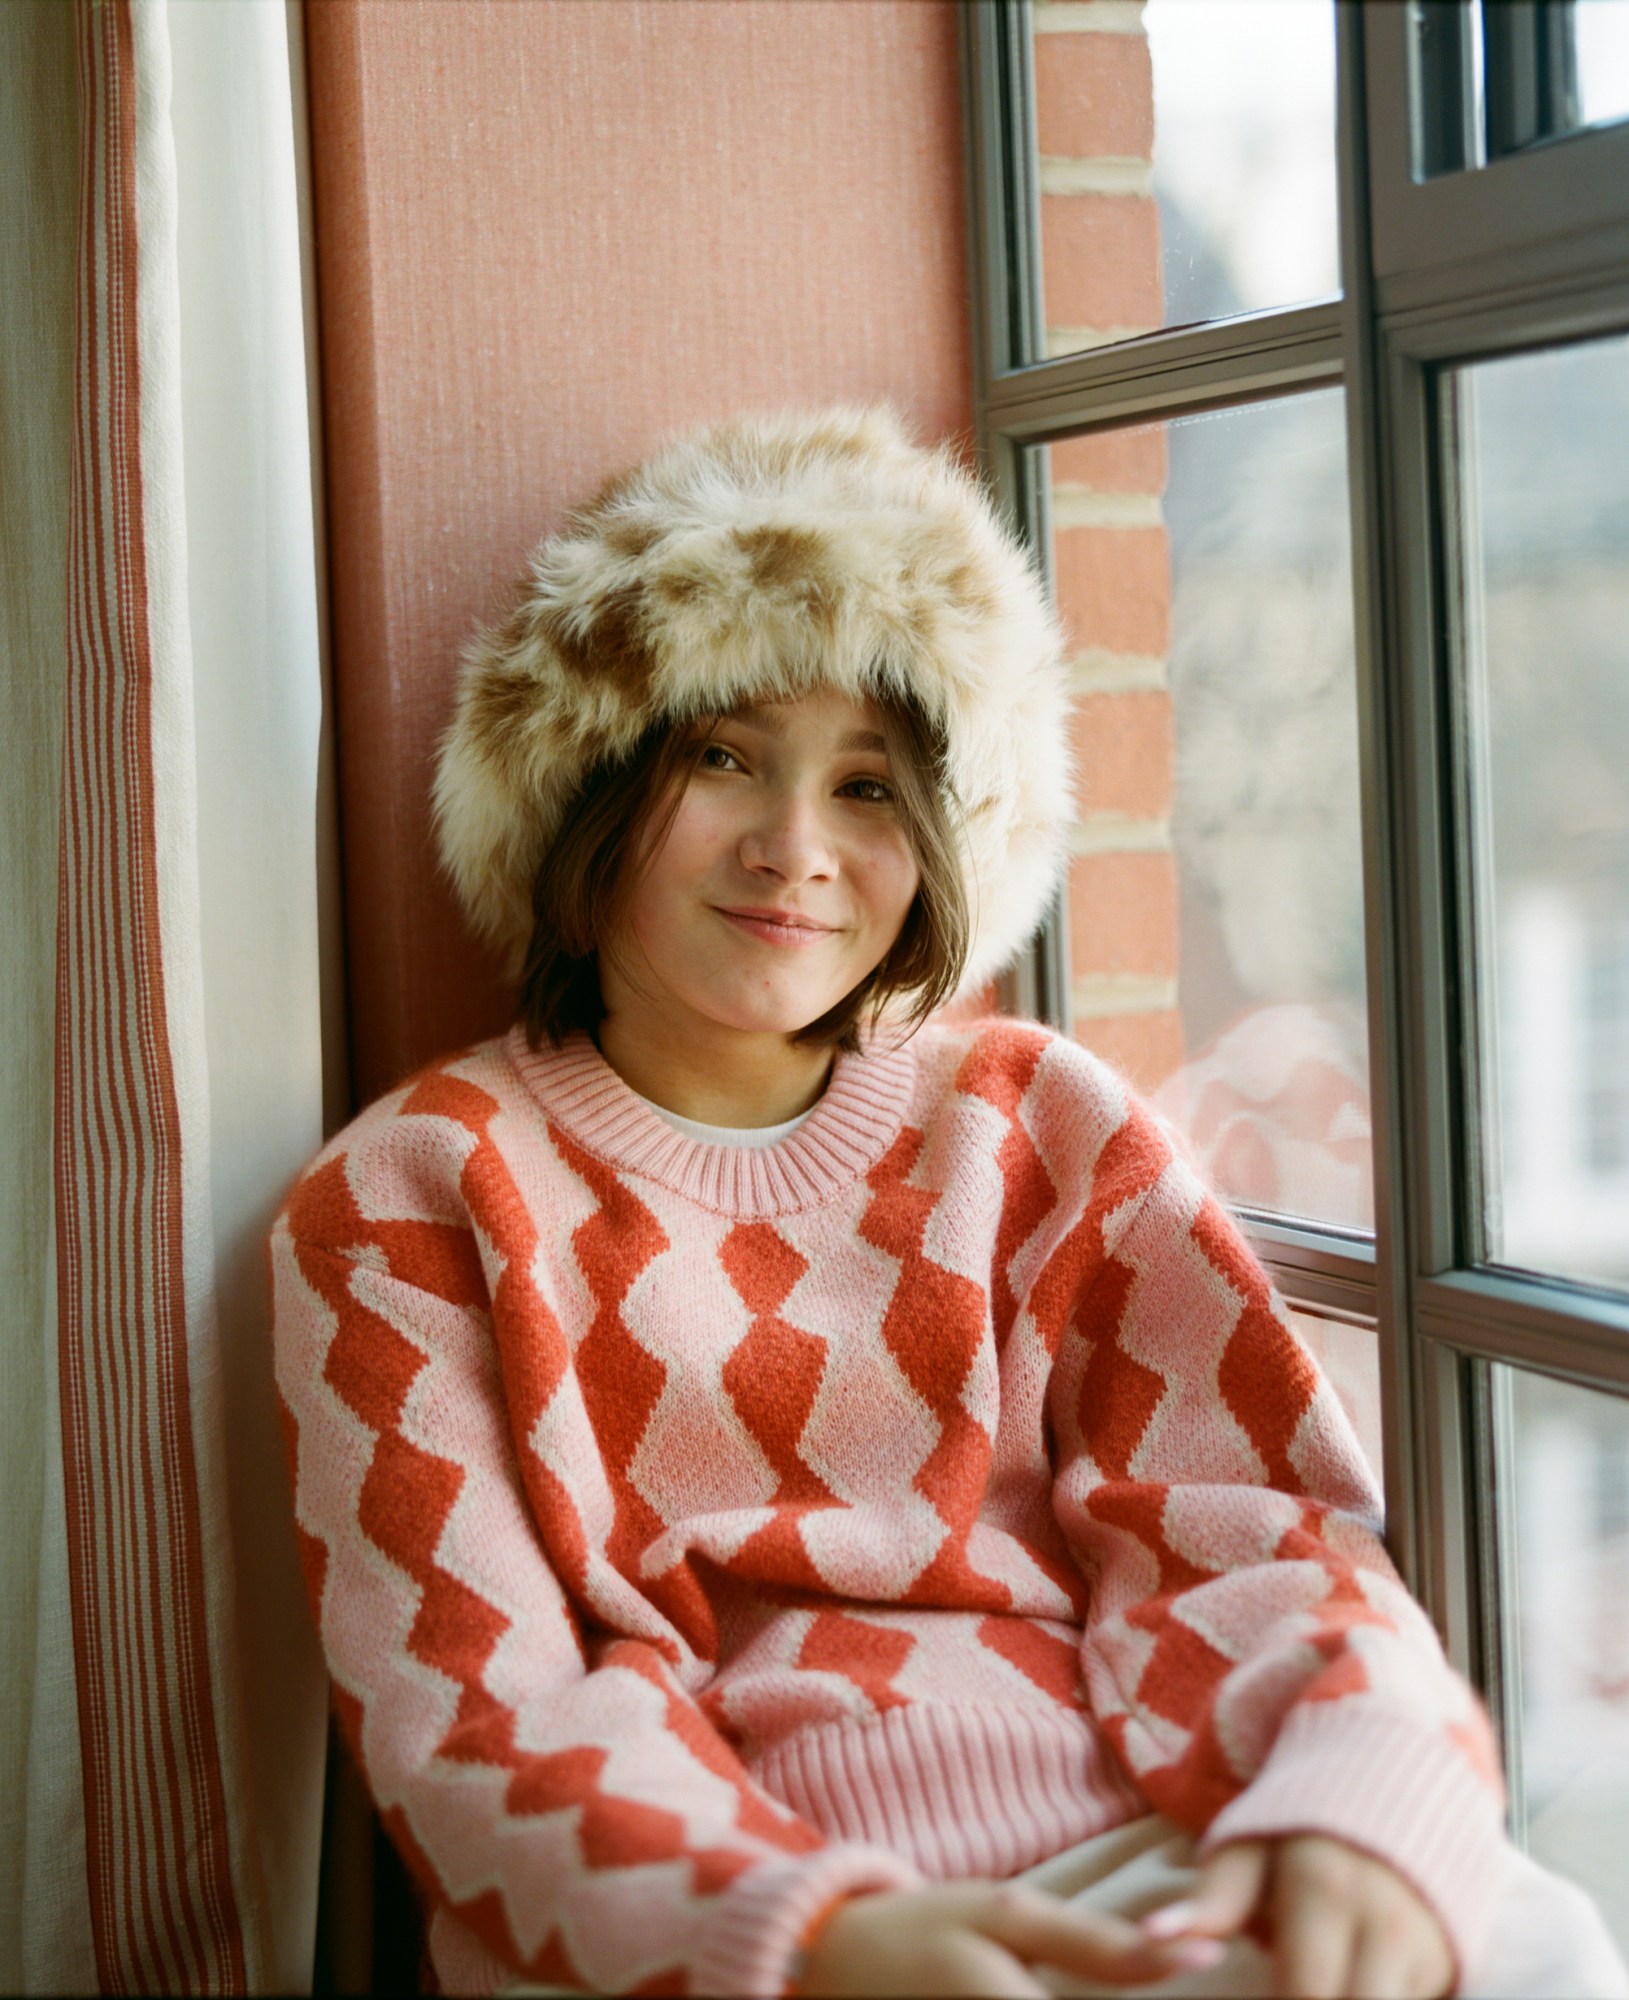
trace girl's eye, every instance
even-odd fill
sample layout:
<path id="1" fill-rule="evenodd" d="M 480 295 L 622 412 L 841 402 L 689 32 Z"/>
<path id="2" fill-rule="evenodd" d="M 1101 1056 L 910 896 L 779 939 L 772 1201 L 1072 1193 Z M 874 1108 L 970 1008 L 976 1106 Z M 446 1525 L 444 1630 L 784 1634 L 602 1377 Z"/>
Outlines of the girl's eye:
<path id="1" fill-rule="evenodd" d="M 894 795 L 891 786 L 884 780 L 870 777 L 852 779 L 843 789 L 860 798 L 863 803 L 892 804 Z"/>
<path id="2" fill-rule="evenodd" d="M 727 770 L 739 768 L 735 754 L 721 744 L 711 743 L 703 751 L 699 762 L 702 767 L 714 770 Z"/>

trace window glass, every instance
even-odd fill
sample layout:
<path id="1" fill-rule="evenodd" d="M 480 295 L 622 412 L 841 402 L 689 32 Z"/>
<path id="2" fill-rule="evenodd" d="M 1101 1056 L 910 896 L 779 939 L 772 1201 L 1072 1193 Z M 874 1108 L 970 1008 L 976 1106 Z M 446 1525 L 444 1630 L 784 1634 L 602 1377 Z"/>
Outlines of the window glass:
<path id="1" fill-rule="evenodd" d="M 1622 1947 L 1629 1945 L 1629 1658 L 1629 1402 L 1507 1369 L 1508 1421 L 1505 1427 L 1514 1487 L 1520 1706 L 1519 1767 L 1529 1849 L 1537 1859 L 1590 1889 Z"/>
<path id="2" fill-rule="evenodd" d="M 1620 338 L 1458 370 L 1451 405 L 1460 463 L 1463 560 L 1461 581 L 1472 807 L 1485 1241 L 1493 1261 L 1614 1287 L 1629 1284 L 1629 751 L 1629 359 L 1629 340 Z"/>
<path id="3" fill-rule="evenodd" d="M 1052 446 L 1049 456 L 1054 582 L 1073 663 L 1079 812 L 1069 886 L 1073 1028 L 1079 1038 L 1125 1070 L 1179 1128 L 1221 1193 L 1245 1206 L 1356 1230 L 1370 1227 L 1372 1204 L 1355 693 L 1342 395 L 1334 389 L 1155 425 L 1099 431 Z"/>
<path id="4" fill-rule="evenodd" d="M 1382 1482 L 1381 1417 L 1378 1346 L 1375 1325 L 1343 1322 L 1300 1308 L 1292 1308 L 1290 1315 L 1298 1334 L 1322 1367 L 1346 1411 L 1378 1485 Z"/>
<path id="5" fill-rule="evenodd" d="M 1307 301 L 1339 290 L 1334 122 L 1334 8 L 1329 0 L 1043 0 L 1033 8 L 1046 353 L 1058 355 L 1157 328 Z"/>

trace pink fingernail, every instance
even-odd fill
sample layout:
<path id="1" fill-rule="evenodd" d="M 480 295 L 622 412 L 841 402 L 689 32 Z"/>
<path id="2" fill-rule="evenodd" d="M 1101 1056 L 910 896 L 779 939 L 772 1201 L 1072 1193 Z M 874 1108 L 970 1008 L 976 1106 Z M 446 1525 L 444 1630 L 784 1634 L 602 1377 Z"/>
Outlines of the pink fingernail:
<path id="1" fill-rule="evenodd" d="M 1163 1941 L 1179 1937 L 1190 1929 L 1197 1913 L 1197 1906 L 1192 1901 L 1182 1900 L 1167 1905 L 1142 1918 L 1142 1927 L 1146 1935 L 1155 1940 Z"/>
<path id="2" fill-rule="evenodd" d="M 1170 1956 L 1177 1964 L 1187 1969 L 1202 1970 L 1217 1966 L 1225 1956 L 1226 1948 L 1222 1941 L 1202 1936 L 1195 1936 L 1181 1940 L 1173 1946 Z"/>

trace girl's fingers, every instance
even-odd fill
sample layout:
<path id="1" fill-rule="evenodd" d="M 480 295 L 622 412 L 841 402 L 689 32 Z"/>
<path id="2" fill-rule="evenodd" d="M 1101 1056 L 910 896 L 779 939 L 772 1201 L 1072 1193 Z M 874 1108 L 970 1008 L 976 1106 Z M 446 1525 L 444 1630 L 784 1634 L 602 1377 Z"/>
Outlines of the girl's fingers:
<path id="1" fill-rule="evenodd" d="M 1266 1842 L 1246 1841 L 1226 1845 L 1203 1864 L 1193 1894 L 1149 1914 L 1142 1923 L 1144 1934 L 1157 1941 L 1185 1936 L 1230 1937 L 1239 1933 L 1260 1904 L 1266 1884 L 1270 1850 Z"/>
<path id="2" fill-rule="evenodd" d="M 1327 1836 L 1300 1836 L 1283 1842 L 1274 1874 L 1272 1908 L 1278 1991 L 1299 1996 L 1354 1996 L 1360 2000 L 1435 2000 L 1453 1984 L 1453 1955 L 1440 1924 L 1415 1890 L 1386 1864 Z"/>
<path id="3" fill-rule="evenodd" d="M 1394 1935 L 1371 1926 L 1360 1929 L 1354 1947 L 1348 1984 L 1344 1990 L 1355 2000 L 1423 2000 L 1430 1988 L 1412 1954 Z"/>
<path id="4" fill-rule="evenodd" d="M 1399 1921 L 1395 1913 L 1358 1920 L 1348 1989 L 1356 2000 L 1440 2000 L 1454 1984 L 1454 1957 L 1434 1919 L 1426 1915 L 1423 1925 L 1410 1913 Z"/>
<path id="5" fill-rule="evenodd" d="M 994 1996 L 994 2000 L 1051 2000 L 1048 1991 L 1013 1953 L 991 1938 L 966 1931 L 956 1941 L 953 1963 L 944 1966 L 922 1992 L 942 1995 Z"/>
<path id="6" fill-rule="evenodd" d="M 1340 1904 L 1301 1897 L 1278 1899 L 1274 1914 L 1273 1958 L 1277 1993 L 1298 2000 L 1350 2000 L 1354 1992 L 1350 1977 L 1355 1941 L 1352 1920 Z"/>
<path id="7" fill-rule="evenodd" d="M 997 1890 L 977 1920 L 978 1928 L 1027 1960 L 1086 1977 L 1123 1984 L 1145 1983 L 1170 1977 L 1175 1971 L 1214 1965 L 1223 1950 L 1210 1939 L 1153 1940 L 1136 1924 L 1111 1915 L 1081 1910 L 1046 1893 L 1015 1884 Z"/>

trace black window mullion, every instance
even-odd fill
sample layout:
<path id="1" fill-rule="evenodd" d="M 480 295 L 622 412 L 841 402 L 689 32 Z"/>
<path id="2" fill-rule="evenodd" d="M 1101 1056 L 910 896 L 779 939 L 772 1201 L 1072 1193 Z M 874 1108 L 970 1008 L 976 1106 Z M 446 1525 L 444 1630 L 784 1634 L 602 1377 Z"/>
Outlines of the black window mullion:
<path id="1" fill-rule="evenodd" d="M 1386 1353 L 1400 1410 L 1395 1456 L 1388 1456 L 1389 1536 L 1406 1574 L 1440 1628 L 1457 1664 L 1494 1698 L 1499 1664 L 1489 1647 L 1501 1621 L 1485 1383 L 1460 1350 L 1428 1350 L 1421 1310 L 1422 1287 L 1464 1256 L 1465 1165 L 1476 1145 L 1474 1096 L 1464 1086 L 1461 979 L 1468 961 L 1464 935 L 1462 788 L 1456 781 L 1455 619 L 1442 426 L 1434 373 L 1372 318 L 1368 335 L 1376 360 L 1371 502 L 1382 523 L 1368 585 L 1383 611 L 1370 686 L 1378 821 L 1370 895 L 1380 907 L 1371 932 L 1378 946 L 1372 989 L 1372 1074 L 1384 1079 L 1383 1209 L 1376 1211 Z"/>
<path id="2" fill-rule="evenodd" d="M 1342 310 L 1337 299 L 1156 332 L 1012 371 L 990 381 L 983 396 L 987 422 L 1004 436 L 1038 444 L 1091 423 L 1145 422 L 1340 382 L 1343 365 Z"/>
<path id="3" fill-rule="evenodd" d="M 1512 1271 L 1485 1269 L 1450 1271 L 1420 1284 L 1419 1317 L 1428 1336 L 1461 1352 L 1553 1375 L 1584 1387 L 1622 1394 L 1629 1392 L 1629 1299 Z"/>
<path id="4" fill-rule="evenodd" d="M 981 406 L 991 383 L 1040 354 L 1043 323 L 1039 245 L 1039 197 L 1033 136 L 1034 83 L 1029 0 L 964 0 L 961 16 L 965 140 L 975 400 Z"/>
<path id="5" fill-rule="evenodd" d="M 1486 158 L 1496 159 L 1573 130 L 1579 122 L 1573 0 L 1482 0 L 1481 16 L 1486 79 L 1485 102 Z"/>
<path id="6" fill-rule="evenodd" d="M 1468 41 L 1469 5 L 1431 0 L 1412 5 L 1340 0 L 1339 11 L 1360 16 L 1368 80 L 1364 113 L 1368 130 L 1373 262 L 1382 309 L 1555 288 L 1622 270 L 1629 168 L 1629 124 L 1619 122 L 1559 132 L 1554 142 L 1514 151 L 1490 150 L 1486 165 L 1477 165 Z M 1524 121 L 1530 128 L 1566 115 L 1566 53 L 1571 47 L 1571 24 L 1559 10 L 1520 24 L 1537 0 L 1485 0 L 1476 18 L 1490 27 L 1504 70 L 1489 77 L 1498 143 Z M 1542 89 L 1534 66 L 1547 69 Z"/>
<path id="7" fill-rule="evenodd" d="M 1417 7 L 1414 43 L 1413 168 L 1421 179 L 1473 165 L 1477 151 L 1476 111 L 1477 91 L 1473 71 L 1469 8 L 1465 0 L 1425 0 Z"/>
<path id="8" fill-rule="evenodd" d="M 1372 1130 L 1375 1168 L 1375 1271 L 1388 1545 L 1407 1582 L 1427 1606 L 1462 1665 L 1471 1664 L 1464 1603 L 1449 1586 L 1462 1567 L 1463 1384 L 1427 1358 L 1418 1339 L 1413 1292 L 1420 1245 L 1432 1236 L 1443 1189 L 1417 1139 L 1423 1123 L 1443 1121 L 1431 1097 L 1441 1020 L 1423 1001 L 1422 964 L 1431 958 L 1436 800 L 1431 784 L 1421 787 L 1418 744 L 1430 738 L 1432 715 L 1419 713 L 1397 664 L 1406 657 L 1431 656 L 1432 603 L 1401 589 L 1407 541 L 1430 533 L 1428 433 L 1421 374 L 1398 369 L 1381 338 L 1371 257 L 1371 142 L 1377 131 L 1407 142 L 1406 106 L 1388 121 L 1373 119 L 1367 87 L 1367 9 L 1338 7 L 1337 128 L 1359 736 Z"/>

